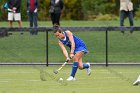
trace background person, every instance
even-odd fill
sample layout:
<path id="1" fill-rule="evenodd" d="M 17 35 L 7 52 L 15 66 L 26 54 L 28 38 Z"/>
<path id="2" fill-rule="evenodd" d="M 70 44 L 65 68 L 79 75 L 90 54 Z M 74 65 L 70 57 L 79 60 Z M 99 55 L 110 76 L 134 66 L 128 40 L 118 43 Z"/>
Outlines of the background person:
<path id="1" fill-rule="evenodd" d="M 21 27 L 22 27 L 21 15 L 20 10 L 21 4 L 21 0 L 8 0 L 8 15 L 9 27 L 13 27 L 13 23 L 12 25 L 13 20 L 17 21 L 20 28 Z"/>
<path id="2" fill-rule="evenodd" d="M 70 60 L 71 57 L 72 58 L 74 62 L 73 63 L 72 70 L 70 76 L 67 80 L 68 81 L 72 81 L 77 79 L 75 79 L 75 75 L 76 73 L 78 68 L 82 70 L 82 69 L 86 69 L 87 70 L 87 74 L 89 75 L 91 74 L 90 63 L 83 63 L 82 61 L 82 57 L 87 53 L 88 53 L 87 47 L 86 46 L 83 40 L 74 35 L 71 31 L 67 30 L 67 31 L 62 32 L 62 29 L 58 26 L 54 26 L 54 34 L 58 39 L 59 46 L 60 46 L 63 52 L 63 53 L 67 60 Z M 70 53 L 69 55 L 65 47 L 66 46 L 70 48 Z M 68 57 L 70 56 L 70 58 Z"/>
<path id="3" fill-rule="evenodd" d="M 63 0 L 50 0 L 50 7 L 49 11 L 51 15 L 51 18 L 53 26 L 56 25 L 60 25 L 60 19 L 61 13 L 63 9 L 64 4 Z"/>
<path id="4" fill-rule="evenodd" d="M 30 23 L 30 27 L 33 27 L 33 23 L 34 25 L 34 30 L 30 32 L 33 36 L 34 34 L 37 35 L 38 31 L 37 33 L 38 22 L 37 24 L 38 10 L 39 4 L 39 0 L 27 0 L 27 10 L 28 16 Z"/>
<path id="5" fill-rule="evenodd" d="M 134 32 L 133 31 L 133 24 L 134 26 L 133 19 L 133 2 L 132 4 L 131 0 L 120 0 L 120 27 L 121 25 L 120 29 L 123 34 L 124 32 L 124 20 L 127 16 L 129 18 L 130 26 L 130 33 Z"/>

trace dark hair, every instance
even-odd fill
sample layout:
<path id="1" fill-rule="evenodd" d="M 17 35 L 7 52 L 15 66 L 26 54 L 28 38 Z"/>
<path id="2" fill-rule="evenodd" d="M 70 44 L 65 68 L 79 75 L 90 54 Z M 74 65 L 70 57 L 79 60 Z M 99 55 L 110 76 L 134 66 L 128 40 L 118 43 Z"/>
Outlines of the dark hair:
<path id="1" fill-rule="evenodd" d="M 61 33 L 62 31 L 61 27 L 59 25 L 55 25 L 53 26 L 54 32 L 54 33 L 58 32 Z"/>

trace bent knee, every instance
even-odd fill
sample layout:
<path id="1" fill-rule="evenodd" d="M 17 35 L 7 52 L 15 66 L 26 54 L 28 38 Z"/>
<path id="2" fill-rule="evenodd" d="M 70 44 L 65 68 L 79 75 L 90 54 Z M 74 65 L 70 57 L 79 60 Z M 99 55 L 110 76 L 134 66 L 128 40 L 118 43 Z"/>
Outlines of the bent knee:
<path id="1" fill-rule="evenodd" d="M 74 57 L 73 60 L 74 62 L 78 62 L 78 58 L 76 57 Z"/>

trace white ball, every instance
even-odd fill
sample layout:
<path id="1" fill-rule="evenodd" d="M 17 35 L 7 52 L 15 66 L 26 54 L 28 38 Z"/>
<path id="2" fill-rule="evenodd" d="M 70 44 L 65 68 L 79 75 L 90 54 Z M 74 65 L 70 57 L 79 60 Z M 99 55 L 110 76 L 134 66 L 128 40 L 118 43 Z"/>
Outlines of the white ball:
<path id="1" fill-rule="evenodd" d="M 61 81 L 64 79 L 62 78 L 58 79 Z"/>

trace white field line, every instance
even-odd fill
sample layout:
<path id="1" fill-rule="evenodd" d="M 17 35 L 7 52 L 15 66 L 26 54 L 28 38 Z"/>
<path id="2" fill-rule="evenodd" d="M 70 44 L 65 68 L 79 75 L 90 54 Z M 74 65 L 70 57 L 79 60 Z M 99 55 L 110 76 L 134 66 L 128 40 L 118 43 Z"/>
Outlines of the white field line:
<path id="1" fill-rule="evenodd" d="M 38 71 L 24 71 L 10 70 L 4 70 L 0 72 L 0 74 L 3 73 L 22 73 L 20 74 L 24 73 L 28 73 L 26 74 L 31 73 L 38 73 Z M 136 71 L 138 72 L 135 71 L 134 73 L 133 71 L 129 72 L 121 72 L 117 71 L 117 73 L 124 74 L 135 74 L 140 73 L 140 72 Z M 94 73 L 92 74 L 97 73 L 110 74 L 112 72 L 104 71 L 96 71 L 98 70 L 94 71 L 93 69 L 92 73 Z M 84 71 L 77 71 L 77 73 L 82 73 Z M 63 71 L 60 73 L 71 73 L 69 72 L 63 72 Z M 50 72 L 49 70 L 48 72 Z"/>
<path id="2" fill-rule="evenodd" d="M 40 82 L 42 80 L 26 80 L 28 83 L 28 81 L 31 82 Z"/>
<path id="3" fill-rule="evenodd" d="M 41 80 L 39 79 L 28 80 L 22 79 L 0 79 L 0 83 L 5 83 L 14 81 L 18 81 L 29 82 L 41 82 Z M 89 80 L 101 80 L 114 79 L 118 79 L 120 77 L 104 77 L 100 78 L 91 78 L 93 79 L 89 78 L 88 79 Z M 77 78 L 77 81 L 84 80 L 86 80 L 88 78 Z"/>
<path id="4" fill-rule="evenodd" d="M 112 74 L 114 72 L 107 72 L 109 71 L 102 72 L 104 71 L 98 72 L 93 71 L 92 74 L 99 74 L 97 73 L 102 74 Z M 125 74 L 139 74 L 140 72 L 118 72 L 116 73 Z M 71 72 L 61 72 L 59 73 L 69 74 Z M 83 74 L 83 72 L 81 70 L 79 73 L 79 71 L 76 73 Z M 86 72 L 85 71 L 85 73 L 86 73 Z"/>
<path id="5" fill-rule="evenodd" d="M 140 73 L 140 72 L 118 72 L 116 73 L 125 74 L 135 74 Z M 92 72 L 95 73 L 107 74 L 114 73 L 112 72 Z"/>
<path id="6" fill-rule="evenodd" d="M 22 79 L 0 79 L 0 82 L 6 82 L 15 81 L 19 81 L 32 82 L 38 82 L 42 80 L 38 79 L 34 79 L 30 80 Z"/>
<path id="7" fill-rule="evenodd" d="M 6 83 L 10 81 L 4 81 L 0 80 L 0 83 Z"/>
<path id="8" fill-rule="evenodd" d="M 79 77 L 81 78 L 77 78 L 76 77 L 77 81 L 82 80 L 105 80 L 110 79 L 108 80 L 113 79 L 119 79 L 119 77 L 107 77 L 95 78 L 97 77 L 91 78 L 85 78 Z"/>
<path id="9" fill-rule="evenodd" d="M 19 70 L 21 71 L 17 70 L 1 70 L 0 74 L 1 73 L 36 73 L 36 71 L 25 71 Z"/>

